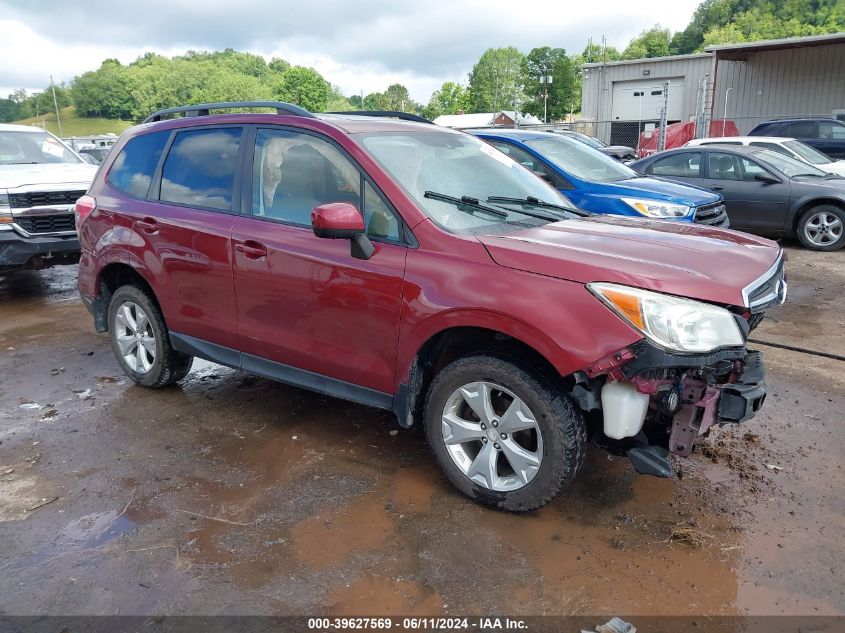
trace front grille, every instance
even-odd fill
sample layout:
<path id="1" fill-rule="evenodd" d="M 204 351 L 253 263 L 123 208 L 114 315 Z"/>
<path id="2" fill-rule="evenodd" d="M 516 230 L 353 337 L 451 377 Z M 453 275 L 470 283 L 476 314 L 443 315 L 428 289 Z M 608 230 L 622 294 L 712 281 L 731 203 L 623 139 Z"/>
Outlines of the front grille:
<path id="1" fill-rule="evenodd" d="M 70 205 L 74 204 L 82 196 L 86 194 L 84 190 L 77 191 L 32 192 L 9 194 L 10 205 L 12 209 L 65 204 Z"/>
<path id="2" fill-rule="evenodd" d="M 74 214 L 58 214 L 56 215 L 36 216 L 16 217 L 14 222 L 22 229 L 28 233 L 33 234 L 39 234 L 75 231 L 75 218 Z"/>
<path id="3" fill-rule="evenodd" d="M 753 313 L 760 313 L 783 302 L 785 298 L 787 286 L 784 270 L 784 262 L 782 257 L 775 268 L 765 277 L 752 283 L 744 291 L 747 297 L 747 305 Z"/>
<path id="4" fill-rule="evenodd" d="M 729 221 L 725 206 L 722 202 L 704 206 L 698 208 L 695 213 L 695 223 L 711 226 L 724 227 L 729 226 Z"/>

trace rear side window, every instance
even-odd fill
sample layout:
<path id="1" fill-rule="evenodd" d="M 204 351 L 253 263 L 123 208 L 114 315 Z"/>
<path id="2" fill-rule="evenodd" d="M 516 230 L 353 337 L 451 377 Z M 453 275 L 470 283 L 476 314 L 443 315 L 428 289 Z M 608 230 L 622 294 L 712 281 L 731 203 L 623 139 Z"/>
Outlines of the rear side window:
<path id="1" fill-rule="evenodd" d="M 835 122 L 819 122 L 819 138 L 824 139 L 845 139 L 845 126 L 842 125 Z"/>
<path id="2" fill-rule="evenodd" d="M 109 171 L 107 181 L 117 189 L 133 197 L 140 198 L 145 198 L 163 150 L 170 135 L 170 131 L 162 131 L 135 137 L 129 140 L 116 159 Z"/>
<path id="3" fill-rule="evenodd" d="M 647 170 L 649 174 L 660 176 L 679 177 L 696 178 L 701 176 L 700 170 L 701 156 L 700 152 L 684 153 L 673 154 L 661 159 L 655 160 Z"/>
<path id="4" fill-rule="evenodd" d="M 816 135 L 815 123 L 812 121 L 802 121 L 793 123 L 787 126 L 786 131 L 786 135 L 798 138 L 814 138 Z"/>
<path id="5" fill-rule="evenodd" d="M 235 177 L 242 132 L 240 128 L 214 128 L 178 132 L 165 161 L 162 171 L 160 201 L 226 211 L 232 211 Z"/>

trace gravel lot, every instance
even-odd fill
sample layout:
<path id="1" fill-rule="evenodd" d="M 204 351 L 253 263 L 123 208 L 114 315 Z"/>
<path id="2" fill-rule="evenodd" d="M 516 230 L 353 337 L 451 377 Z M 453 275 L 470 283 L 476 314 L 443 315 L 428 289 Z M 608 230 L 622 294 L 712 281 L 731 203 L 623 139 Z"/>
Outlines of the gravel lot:
<path id="1" fill-rule="evenodd" d="M 715 431 L 690 459 L 677 462 L 680 478 L 665 480 L 636 476 L 627 460 L 592 451 L 575 486 L 542 511 L 522 517 L 485 510 L 459 496 L 442 478 L 418 430 L 399 430 L 389 414 L 316 395 L 200 361 L 181 386 L 153 393 L 131 385 L 121 375 L 104 335 L 98 335 L 75 290 L 75 267 L 0 277 L 0 614 L 437 614 L 441 613 L 582 614 L 845 614 L 845 547 L 844 405 L 845 362 L 761 346 L 768 365 L 770 394 L 762 414 L 743 426 Z M 789 247 L 790 299 L 754 332 L 757 338 L 845 355 L 845 252 L 815 253 Z"/>

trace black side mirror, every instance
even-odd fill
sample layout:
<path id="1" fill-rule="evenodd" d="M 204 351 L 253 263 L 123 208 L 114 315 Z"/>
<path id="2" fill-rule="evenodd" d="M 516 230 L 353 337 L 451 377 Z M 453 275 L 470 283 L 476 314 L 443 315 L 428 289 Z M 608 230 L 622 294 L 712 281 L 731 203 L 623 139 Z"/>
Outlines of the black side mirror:
<path id="1" fill-rule="evenodd" d="M 551 175 L 545 172 L 541 171 L 532 171 L 535 175 L 548 183 L 552 184 L 552 179 Z"/>
<path id="2" fill-rule="evenodd" d="M 754 175 L 754 180 L 760 182 L 767 184 L 771 184 L 780 183 L 781 181 L 777 178 L 765 172 L 759 172 Z"/>

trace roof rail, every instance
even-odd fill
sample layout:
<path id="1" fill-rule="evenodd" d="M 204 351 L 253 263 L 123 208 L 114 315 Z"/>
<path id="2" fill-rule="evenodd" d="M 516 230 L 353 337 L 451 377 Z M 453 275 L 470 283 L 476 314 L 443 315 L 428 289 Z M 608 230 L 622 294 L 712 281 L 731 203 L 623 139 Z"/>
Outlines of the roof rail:
<path id="1" fill-rule="evenodd" d="M 208 116 L 211 110 L 247 108 L 271 108 L 276 110 L 277 114 L 284 115 L 284 114 L 311 118 L 316 118 L 312 113 L 298 106 L 289 103 L 272 101 L 243 101 L 241 102 L 225 102 L 179 106 L 160 110 L 148 116 L 142 123 L 160 121 L 165 116 L 173 114 L 183 114 L 187 116 Z"/>
<path id="2" fill-rule="evenodd" d="M 355 116 L 380 117 L 395 118 L 403 120 L 431 124 L 435 124 L 430 120 L 415 114 L 399 111 L 391 111 L 387 110 L 381 111 L 346 111 L 326 112 L 322 114 L 348 115 Z"/>

